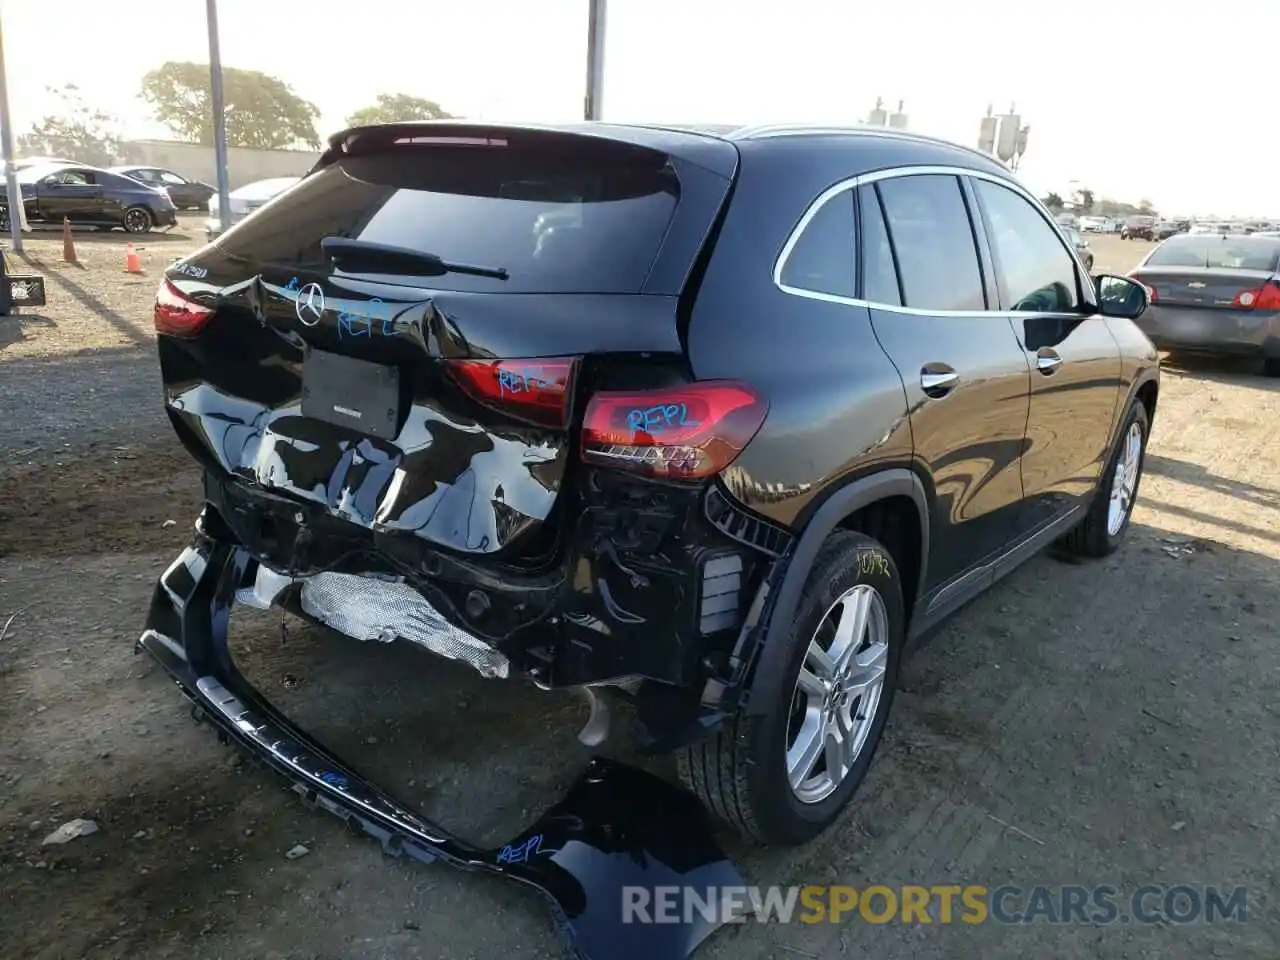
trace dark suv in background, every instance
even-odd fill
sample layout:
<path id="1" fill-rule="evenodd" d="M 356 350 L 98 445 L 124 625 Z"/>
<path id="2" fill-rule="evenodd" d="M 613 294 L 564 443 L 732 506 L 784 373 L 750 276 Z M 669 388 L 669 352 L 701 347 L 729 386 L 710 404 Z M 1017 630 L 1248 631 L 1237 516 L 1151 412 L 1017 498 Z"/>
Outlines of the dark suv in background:
<path id="1" fill-rule="evenodd" d="M 1138 239 L 1151 241 L 1156 239 L 1157 218 L 1153 216 L 1138 215 L 1127 217 L 1121 229 L 1121 239 Z"/>
<path id="2" fill-rule="evenodd" d="M 167 412 L 180 439 L 205 469 L 205 506 L 191 544 L 162 577 L 141 642 L 228 737 L 268 758 L 310 798 L 432 850 L 441 843 L 423 821 L 278 717 L 236 670 L 225 646 L 230 603 L 285 607 L 357 639 L 405 640 L 494 676 L 632 702 L 642 749 L 676 753 L 684 784 L 724 820 L 754 840 L 797 844 L 835 820 L 867 770 L 888 714 L 905 648 L 1049 543 L 1090 558 L 1115 551 L 1127 530 L 1158 395 L 1158 353 L 1132 321 L 1147 307 L 1145 288 L 1126 277 L 1091 277 L 1046 210 L 998 163 L 963 147 L 890 130 L 769 128 L 719 132 L 592 124 L 542 128 L 442 122 L 359 128 L 335 136 L 314 170 L 264 209 L 169 270 L 154 307 Z"/>

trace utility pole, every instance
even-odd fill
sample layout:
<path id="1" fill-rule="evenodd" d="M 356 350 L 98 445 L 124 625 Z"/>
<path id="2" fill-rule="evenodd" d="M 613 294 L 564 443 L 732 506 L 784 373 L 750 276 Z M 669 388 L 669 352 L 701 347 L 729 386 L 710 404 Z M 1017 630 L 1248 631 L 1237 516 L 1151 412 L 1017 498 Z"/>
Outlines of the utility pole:
<path id="1" fill-rule="evenodd" d="M 14 150 L 11 115 L 9 107 L 6 70 L 4 60 L 3 33 L 0 25 L 0 152 L 3 156 L 5 172 L 8 217 L 13 251 L 19 253 L 23 251 L 23 243 L 21 231 L 22 215 L 22 197 L 17 183 L 14 165 Z"/>
<path id="2" fill-rule="evenodd" d="M 584 118 L 589 121 L 597 121 L 602 119 L 606 22 L 606 0 L 588 0 L 589 4 L 586 94 L 584 104 Z"/>
<path id="3" fill-rule="evenodd" d="M 229 225 L 230 212 L 228 166 L 228 155 L 225 118 L 225 106 L 217 13 L 217 0 L 206 0 L 208 42 L 210 61 L 211 101 L 214 134 L 219 204 L 219 232 L 224 231 Z"/>

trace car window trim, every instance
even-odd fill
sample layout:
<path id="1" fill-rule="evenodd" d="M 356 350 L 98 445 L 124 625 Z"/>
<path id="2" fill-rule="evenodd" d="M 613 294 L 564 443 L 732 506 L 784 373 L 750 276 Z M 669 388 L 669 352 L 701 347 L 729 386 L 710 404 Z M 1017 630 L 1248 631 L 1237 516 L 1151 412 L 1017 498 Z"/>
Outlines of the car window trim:
<path id="1" fill-rule="evenodd" d="M 987 180 L 1013 190 L 1036 205 L 1035 198 L 1017 182 L 997 174 L 961 166 L 943 165 L 913 165 L 878 170 L 843 179 L 827 188 L 813 200 L 792 229 L 775 261 L 772 276 L 774 285 L 782 292 L 794 296 L 857 307 L 916 316 L 988 317 L 995 315 L 1015 317 L 1047 316 L 1042 312 L 1003 310 L 974 310 L 958 311 L 921 309 L 869 301 L 860 297 L 850 298 L 792 287 L 782 282 L 781 277 L 790 256 L 804 230 L 824 204 L 844 191 L 887 180 L 910 176 L 937 175 Z M 1056 315 L 1078 318 L 1085 314 L 1083 310 Z M 1070 251 L 1079 271 L 1078 257 Z M 1081 307 L 1090 306 L 1087 297 Z"/>

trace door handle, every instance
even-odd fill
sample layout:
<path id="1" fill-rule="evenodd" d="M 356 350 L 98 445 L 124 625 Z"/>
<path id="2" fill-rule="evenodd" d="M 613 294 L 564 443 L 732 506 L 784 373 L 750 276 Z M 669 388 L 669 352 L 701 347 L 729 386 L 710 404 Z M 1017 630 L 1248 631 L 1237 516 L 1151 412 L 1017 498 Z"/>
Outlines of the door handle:
<path id="1" fill-rule="evenodd" d="M 1036 363 L 1037 369 L 1043 374 L 1047 375 L 1051 374 L 1064 362 L 1059 354 L 1047 348 L 1043 348 L 1037 353 Z"/>
<path id="2" fill-rule="evenodd" d="M 921 389 L 927 395 L 933 397 L 941 397 L 950 392 L 959 381 L 959 376 L 957 372 L 942 365 L 928 365 L 922 369 L 920 376 Z"/>

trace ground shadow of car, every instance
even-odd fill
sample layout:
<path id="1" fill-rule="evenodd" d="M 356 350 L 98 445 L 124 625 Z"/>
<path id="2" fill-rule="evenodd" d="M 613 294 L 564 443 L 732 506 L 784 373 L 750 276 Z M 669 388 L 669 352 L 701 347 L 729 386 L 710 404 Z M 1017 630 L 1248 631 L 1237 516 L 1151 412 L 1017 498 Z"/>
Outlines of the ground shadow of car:
<path id="1" fill-rule="evenodd" d="M 1280 378 L 1264 376 L 1257 359 L 1217 355 L 1178 352 L 1169 353 L 1161 351 L 1161 369 L 1197 379 L 1273 392 L 1280 391 Z"/>

